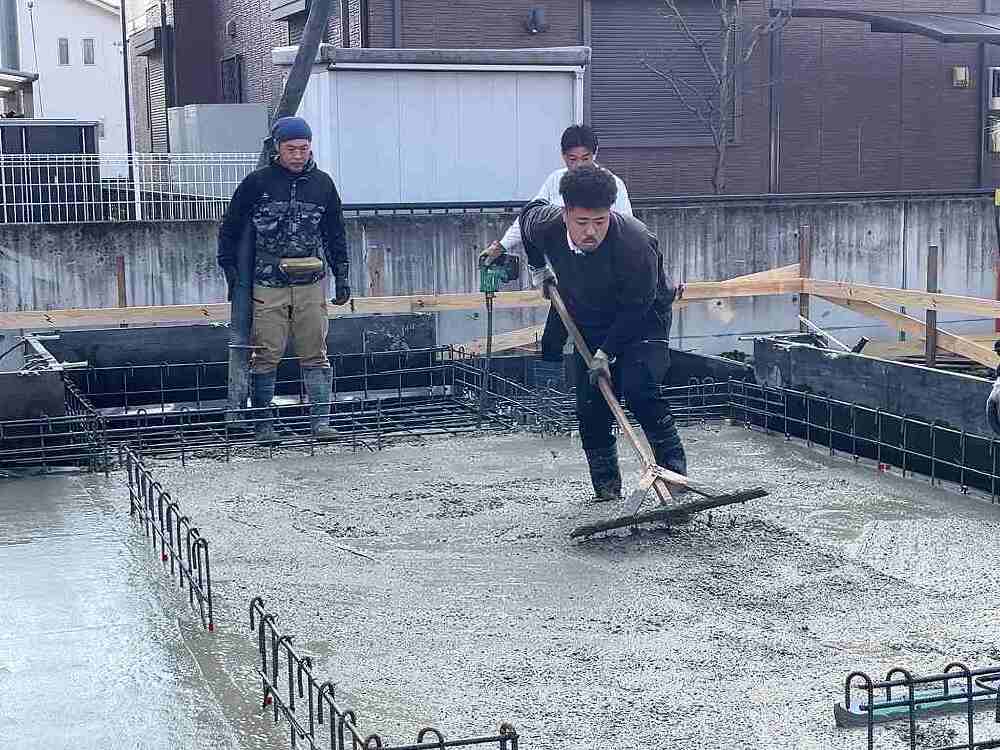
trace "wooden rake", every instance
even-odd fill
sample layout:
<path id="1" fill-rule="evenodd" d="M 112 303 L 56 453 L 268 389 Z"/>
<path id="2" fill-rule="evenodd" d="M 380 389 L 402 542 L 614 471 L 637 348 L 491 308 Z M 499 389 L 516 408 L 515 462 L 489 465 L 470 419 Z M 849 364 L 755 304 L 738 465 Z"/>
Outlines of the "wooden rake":
<path id="1" fill-rule="evenodd" d="M 573 538 L 636 524 L 684 516 L 694 512 L 742 502 L 768 495 L 765 490 L 758 488 L 730 493 L 719 493 L 712 488 L 692 481 L 687 477 L 660 466 L 656 463 L 655 454 L 644 433 L 631 424 L 613 390 L 609 380 L 603 377 L 598 380 L 598 387 L 617 423 L 630 442 L 642 467 L 643 472 L 637 487 L 624 504 L 622 516 L 606 522 L 578 527 L 570 533 Z M 555 284 L 548 285 L 550 300 L 571 336 L 577 350 L 589 369 L 593 356 L 568 311 Z M 663 507 L 643 514 L 638 513 L 651 488 Z M 681 494 L 685 490 L 703 498 L 682 503 L 674 501 L 674 493 Z"/>

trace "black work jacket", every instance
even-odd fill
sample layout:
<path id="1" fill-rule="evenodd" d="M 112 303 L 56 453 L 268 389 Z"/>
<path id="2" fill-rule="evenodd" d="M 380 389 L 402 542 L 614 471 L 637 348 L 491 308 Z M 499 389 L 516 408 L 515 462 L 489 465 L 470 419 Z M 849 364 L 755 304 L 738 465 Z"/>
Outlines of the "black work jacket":
<path id="1" fill-rule="evenodd" d="M 537 269 L 549 262 L 558 279 L 558 288 L 569 312 L 590 347 L 614 356 L 635 342 L 643 340 L 668 340 L 671 320 L 671 305 L 677 292 L 665 274 L 657 239 L 640 220 L 611 212 L 607 237 L 593 252 L 577 252 L 570 247 L 562 209 L 543 200 L 534 200 L 524 208 L 519 218 L 521 231 L 529 264 Z"/>
<path id="2" fill-rule="evenodd" d="M 333 179 L 310 161 L 303 173 L 293 173 L 275 162 L 248 175 L 239 185 L 231 201 L 219 230 L 218 261 L 221 266 L 236 266 L 238 245 L 243 228 L 248 221 L 253 221 L 256 234 L 254 273 L 254 283 L 264 286 L 281 287 L 292 284 L 279 267 L 278 259 L 316 257 L 324 259 L 337 277 L 346 277 L 349 263 L 341 201 Z M 313 283 L 323 278 L 327 272 L 325 268 L 308 278 L 294 283 Z"/>

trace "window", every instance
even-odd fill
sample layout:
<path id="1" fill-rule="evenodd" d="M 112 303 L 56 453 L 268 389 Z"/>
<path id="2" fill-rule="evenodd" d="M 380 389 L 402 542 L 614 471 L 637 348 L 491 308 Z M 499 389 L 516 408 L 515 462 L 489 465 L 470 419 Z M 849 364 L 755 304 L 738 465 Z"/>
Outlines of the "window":
<path id="1" fill-rule="evenodd" d="M 242 96 L 242 69 L 243 65 L 242 56 L 238 55 L 221 60 L 222 101 L 225 103 L 240 103 L 243 101 Z"/>
<path id="2" fill-rule="evenodd" d="M 686 104 L 702 106 L 702 101 L 711 99 L 718 109 L 718 90 L 698 49 L 660 0 L 633 0 L 627 3 L 594 0 L 592 14 L 592 47 L 590 115 L 593 126 L 599 132 L 602 147 L 709 146 L 713 144 L 712 130 Z M 710 57 L 717 62 L 721 50 L 718 15 L 714 4 L 701 0 L 677 0 L 676 4 L 693 34 L 701 41 Z M 731 103 L 729 130 L 731 143 L 740 139 L 742 71 L 734 64 L 733 71 L 736 94 Z M 672 71 L 684 96 L 680 98 L 657 71 Z M 744 43 L 734 37 L 730 56 L 733 60 Z"/>
<path id="3" fill-rule="evenodd" d="M 69 42 L 68 38 L 58 38 L 58 64 L 61 66 L 66 66 L 70 65 Z"/>
<path id="4" fill-rule="evenodd" d="M 95 65 L 95 40 L 92 38 L 84 38 L 82 41 L 83 65 L 91 66 Z"/>

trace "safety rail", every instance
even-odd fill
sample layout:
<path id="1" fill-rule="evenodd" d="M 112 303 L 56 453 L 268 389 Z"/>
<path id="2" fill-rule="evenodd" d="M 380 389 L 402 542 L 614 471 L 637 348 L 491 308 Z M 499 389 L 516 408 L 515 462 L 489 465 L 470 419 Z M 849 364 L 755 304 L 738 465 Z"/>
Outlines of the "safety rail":
<path id="1" fill-rule="evenodd" d="M 936 423 L 811 393 L 741 381 L 729 381 L 730 417 L 751 427 L 803 440 L 810 446 L 817 444 L 827 447 L 831 456 L 842 454 L 851 456 L 855 462 L 865 459 L 872 461 L 881 472 L 893 467 L 899 468 L 903 476 L 917 474 L 927 477 L 933 485 L 951 482 L 964 494 L 975 488 L 988 496 L 993 503 L 1000 501 L 1000 442 L 993 436 L 983 436 Z"/>
<path id="2" fill-rule="evenodd" d="M 518 734 L 511 724 L 503 723 L 496 735 L 446 741 L 442 731 L 432 727 L 420 728 L 415 744 L 387 745 L 378 733 L 362 734 L 357 711 L 338 705 L 335 684 L 330 681 L 320 683 L 313 673 L 313 659 L 299 654 L 292 645 L 293 636 L 281 634 L 277 628 L 275 615 L 266 613 L 263 599 L 259 596 L 252 599 L 249 607 L 251 632 L 256 632 L 260 665 L 257 671 L 262 683 L 262 708 L 272 707 L 274 724 L 284 718 L 288 725 L 291 748 L 296 748 L 298 742 L 304 741 L 311 750 L 344 750 L 348 747 L 363 750 L 422 750 L 492 745 L 501 750 L 518 750 Z M 296 699 L 306 702 L 307 720 L 297 713 Z M 287 682 L 279 684 L 283 665 Z"/>
<path id="3" fill-rule="evenodd" d="M 43 223 L 220 220 L 240 180 L 256 168 L 257 154 L 223 154 L 134 153 L 130 154 L 0 154 L 0 223 L 26 224 Z"/>
<path id="4" fill-rule="evenodd" d="M 203 626 L 210 632 L 214 631 L 214 622 L 209 551 L 209 543 L 191 523 L 191 518 L 182 514 L 178 503 L 154 478 L 137 453 L 127 446 L 121 446 L 121 460 L 127 474 L 130 504 L 130 516 L 139 520 L 144 532 L 163 563 L 169 562 L 171 578 L 176 576 L 180 589 L 187 588 L 189 603 L 193 608 L 196 601 Z"/>
<path id="5" fill-rule="evenodd" d="M 931 747 L 921 741 L 920 745 L 923 750 L 983 750 L 1000 747 L 1000 737 L 983 738 L 983 728 L 975 723 L 975 713 L 988 710 L 994 711 L 994 723 L 1000 724 L 1000 666 L 972 669 L 959 661 L 947 664 L 941 673 L 921 676 L 901 667 L 891 668 L 881 682 L 860 671 L 849 673 L 845 680 L 843 703 L 835 706 L 835 718 L 839 727 L 866 727 L 868 750 L 876 750 L 876 725 L 898 722 L 907 724 L 906 739 L 910 750 L 916 750 L 918 743 L 917 719 L 962 714 L 964 722 L 964 741 L 958 742 L 956 736 L 948 740 L 948 744 Z M 897 744 L 898 738 L 893 736 L 893 745 Z"/>

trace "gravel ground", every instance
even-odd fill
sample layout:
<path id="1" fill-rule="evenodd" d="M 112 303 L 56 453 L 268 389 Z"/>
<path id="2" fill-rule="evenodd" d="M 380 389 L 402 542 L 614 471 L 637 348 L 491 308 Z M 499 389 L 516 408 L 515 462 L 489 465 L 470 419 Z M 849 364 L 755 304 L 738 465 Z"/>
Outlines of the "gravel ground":
<path id="1" fill-rule="evenodd" d="M 836 730 L 831 713 L 847 672 L 858 668 L 877 675 L 898 664 L 926 674 L 955 659 L 977 667 L 998 661 L 995 604 L 1000 586 L 991 563 L 1000 553 L 1000 510 L 986 502 L 866 468 L 784 440 L 734 427 L 692 427 L 683 431 L 693 476 L 725 488 L 764 486 L 771 496 L 674 527 L 578 542 L 568 539 L 570 528 L 611 516 L 612 507 L 592 504 L 584 457 L 576 440 L 519 435 L 426 440 L 371 453 L 283 454 L 272 460 L 161 462 L 150 468 L 211 542 L 219 637 L 197 640 L 203 668 L 219 684 L 257 695 L 246 605 L 259 594 L 301 651 L 314 657 L 315 673 L 338 684 L 338 694 L 357 710 L 362 728 L 393 742 L 412 742 L 421 725 L 439 726 L 449 738 L 494 732 L 502 720 L 515 723 L 525 748 L 864 748 L 864 732 Z M 943 743 L 961 737 L 959 723 L 939 720 L 922 724 L 921 740 Z M 879 729 L 879 747 L 904 747 L 905 733 Z M 222 696 L 235 724 L 245 724 L 245 702 Z M 623 474 L 634 482 L 638 466 L 623 446 Z M 984 738 L 1000 735 L 989 714 L 981 715 Z M 276 729 L 269 740 L 283 748 L 288 737 Z"/>

